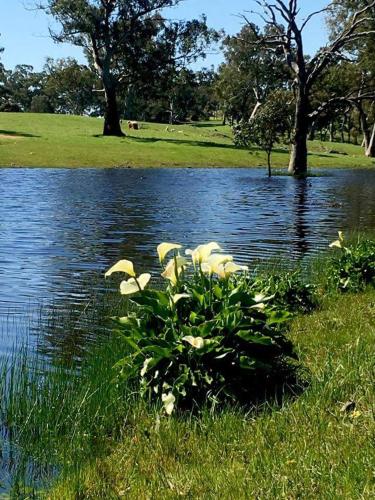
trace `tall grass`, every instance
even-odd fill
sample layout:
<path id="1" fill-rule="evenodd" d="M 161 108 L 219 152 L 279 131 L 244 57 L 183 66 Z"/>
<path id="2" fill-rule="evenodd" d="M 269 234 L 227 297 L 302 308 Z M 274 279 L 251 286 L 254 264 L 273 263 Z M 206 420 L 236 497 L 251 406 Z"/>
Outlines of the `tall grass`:
<path id="1" fill-rule="evenodd" d="M 114 375 L 112 367 L 123 353 L 123 349 L 115 339 L 104 343 L 102 347 L 94 349 L 80 365 L 72 363 L 70 367 L 59 364 L 52 366 L 48 360 L 37 355 L 31 355 L 26 349 L 17 351 L 6 360 L 2 360 L 0 389 L 1 405 L 1 419 L 4 437 L 10 450 L 17 455 L 17 466 L 13 469 L 14 478 L 18 483 L 33 484 L 33 476 L 38 477 L 38 484 L 49 481 L 57 470 L 70 468 L 89 459 L 93 454 L 97 455 L 99 450 L 104 451 L 102 438 L 115 437 L 122 425 L 129 408 L 130 395 L 124 387 L 120 387 L 113 382 Z M 30 460 L 34 463 L 30 469 Z M 12 487 L 21 487 L 16 484 Z"/>

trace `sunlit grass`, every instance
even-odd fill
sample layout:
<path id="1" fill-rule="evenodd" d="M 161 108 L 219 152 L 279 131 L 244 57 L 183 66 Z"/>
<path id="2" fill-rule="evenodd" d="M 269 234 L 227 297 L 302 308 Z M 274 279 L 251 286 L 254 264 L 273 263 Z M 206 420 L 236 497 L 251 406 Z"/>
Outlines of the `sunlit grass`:
<path id="1" fill-rule="evenodd" d="M 230 126 L 224 126 L 219 122 L 208 122 L 194 125 L 170 126 L 168 132 L 166 124 L 144 123 L 140 131 L 126 130 L 126 123 L 122 124 L 128 137 L 122 138 L 101 137 L 102 119 L 75 116 L 23 113 L 0 113 L 0 166 L 69 167 L 217 167 L 262 167 L 266 165 L 266 155 L 256 148 L 249 150 L 234 148 Z M 369 167 L 374 164 L 373 160 L 365 157 L 363 149 L 359 146 L 315 141 L 310 144 L 310 167 Z M 288 148 L 284 147 L 274 152 L 272 157 L 273 165 L 278 168 L 287 166 L 289 157 Z"/>

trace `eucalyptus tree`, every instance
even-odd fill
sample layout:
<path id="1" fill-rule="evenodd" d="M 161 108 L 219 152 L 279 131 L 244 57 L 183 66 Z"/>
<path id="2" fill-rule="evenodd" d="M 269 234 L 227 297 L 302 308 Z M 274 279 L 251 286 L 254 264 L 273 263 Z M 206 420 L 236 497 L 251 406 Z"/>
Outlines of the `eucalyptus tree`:
<path id="1" fill-rule="evenodd" d="M 45 74 L 42 72 L 35 72 L 33 66 L 25 64 L 17 64 L 13 70 L 7 70 L 5 74 L 6 85 L 10 94 L 12 103 L 20 108 L 19 109 L 26 112 L 30 110 L 33 98 L 42 95 L 45 81 Z"/>
<path id="2" fill-rule="evenodd" d="M 350 48 L 351 56 L 356 58 L 356 65 L 361 74 L 361 84 L 356 97 L 353 91 L 351 98 L 359 113 L 366 155 L 371 157 L 375 157 L 375 111 L 374 113 L 375 102 L 375 8 L 371 8 L 367 13 L 366 25 L 370 35 L 364 40 L 354 40 Z M 332 14 L 329 20 L 330 34 L 331 38 L 337 36 L 338 30 L 342 29 L 347 25 L 348 19 L 354 12 L 365 8 L 372 3 L 368 0 L 334 0 L 332 6 Z M 372 119 L 372 128 L 369 124 Z"/>
<path id="3" fill-rule="evenodd" d="M 156 67 L 166 62 L 166 57 L 170 52 L 171 43 L 175 46 L 174 37 L 182 31 L 183 23 L 172 26 L 162 17 L 162 9 L 176 5 L 182 0 L 41 0 L 40 8 L 44 9 L 55 18 L 61 29 L 57 32 L 50 32 L 56 42 L 68 42 L 83 48 L 89 60 L 93 65 L 101 81 L 105 98 L 105 120 L 103 134 L 108 135 L 122 136 L 117 98 L 120 92 L 132 85 L 142 84 L 141 78 L 150 78 Z M 187 39 L 187 43 L 179 45 L 182 52 L 178 57 L 183 57 L 196 52 L 199 36 L 197 40 Z M 205 21 L 201 21 L 200 27 L 205 27 Z"/>
<path id="4" fill-rule="evenodd" d="M 271 52 L 256 44 L 257 39 L 266 34 L 261 32 L 260 28 L 254 24 L 250 26 L 245 25 L 237 35 L 226 37 L 223 42 L 223 47 L 225 60 L 219 69 L 219 76 L 217 84 L 217 92 L 220 98 L 225 115 L 233 121 L 249 120 L 254 116 L 270 92 L 284 85 L 287 80 L 287 72 L 281 51 Z"/>
<path id="5" fill-rule="evenodd" d="M 375 7 L 375 1 L 369 2 L 364 6 L 353 10 L 350 17 L 330 42 L 322 48 L 311 58 L 307 57 L 304 48 L 304 30 L 312 18 L 316 15 L 331 11 L 331 4 L 325 8 L 312 12 L 303 20 L 299 21 L 299 0 L 255 0 L 262 9 L 261 16 L 271 33 L 265 35 L 260 35 L 253 29 L 256 39 L 255 44 L 271 52 L 281 49 L 292 76 L 295 95 L 295 119 L 289 168 L 289 172 L 297 176 L 306 175 L 308 159 L 307 141 L 309 128 L 311 121 L 311 94 L 314 86 L 327 68 L 336 63 L 342 58 L 346 50 L 350 48 L 354 42 L 367 39 L 374 31 L 368 28 L 368 22 Z M 244 19 L 249 27 L 254 26 L 244 14 Z"/>
<path id="6" fill-rule="evenodd" d="M 97 76 L 88 66 L 80 64 L 74 59 L 70 58 L 55 60 L 48 58 L 44 67 L 45 77 L 44 94 L 48 96 L 52 105 L 56 112 L 61 113 L 66 113 L 79 115 L 98 112 L 102 107 L 101 94 L 93 91 L 99 84 Z"/>
<path id="7" fill-rule="evenodd" d="M 275 145 L 285 141 L 286 133 L 287 135 L 290 127 L 290 105 L 291 101 L 289 92 L 282 90 L 277 90 L 270 93 L 266 101 L 249 121 L 243 121 L 234 128 L 234 140 L 237 145 L 246 147 L 255 144 L 265 151 L 267 156 L 268 172 L 269 177 L 271 177 L 271 155 Z"/>

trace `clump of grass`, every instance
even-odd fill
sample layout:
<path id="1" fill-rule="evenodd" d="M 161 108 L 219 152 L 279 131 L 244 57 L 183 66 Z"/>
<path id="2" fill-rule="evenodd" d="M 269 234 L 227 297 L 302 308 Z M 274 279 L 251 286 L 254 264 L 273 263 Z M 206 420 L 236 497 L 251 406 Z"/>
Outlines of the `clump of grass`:
<path id="1" fill-rule="evenodd" d="M 92 350 L 80 364 L 73 361 L 70 366 L 65 366 L 60 363 L 52 364 L 47 359 L 25 349 L 15 351 L 11 356 L 1 362 L 1 373 L 0 394 L 1 402 L 0 415 L 4 439 L 11 454 L 16 455 L 16 464 L 12 464 L 13 488 L 18 489 L 24 484 L 39 485 L 50 481 L 58 471 L 67 470 L 86 461 L 93 455 L 99 455 L 105 452 L 108 442 L 118 436 L 129 408 L 131 398 L 130 387 L 116 385 L 113 381 L 114 375 L 112 368 L 117 359 L 123 354 L 123 347 L 113 338 Z"/>

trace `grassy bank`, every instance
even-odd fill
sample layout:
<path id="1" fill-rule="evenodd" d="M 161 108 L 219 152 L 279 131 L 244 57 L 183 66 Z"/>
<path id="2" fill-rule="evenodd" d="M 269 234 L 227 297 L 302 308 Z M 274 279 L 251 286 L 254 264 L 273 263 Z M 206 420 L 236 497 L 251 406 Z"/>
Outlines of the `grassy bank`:
<path id="1" fill-rule="evenodd" d="M 375 495 L 373 450 L 375 397 L 374 390 L 374 349 L 375 291 L 363 294 L 329 299 L 320 312 L 294 320 L 290 336 L 296 344 L 304 366 L 310 371 L 310 386 L 302 396 L 285 402 L 281 408 L 271 404 L 255 413 L 229 409 L 218 414 L 206 414 L 200 418 L 176 418 L 157 420 L 156 415 L 138 408 L 130 411 L 120 438 L 110 453 L 92 460 L 89 464 L 58 484 L 48 498 L 56 499 L 91 498 L 236 498 L 300 498 L 323 499 L 332 498 L 358 499 L 371 498 Z M 355 401 L 356 409 L 345 411 L 342 407 L 347 401 Z"/>
<path id="2" fill-rule="evenodd" d="M 169 127 L 169 132 L 164 124 L 144 123 L 140 131 L 126 130 L 127 138 L 105 138 L 101 136 L 102 120 L 97 118 L 60 115 L 11 113 L 0 113 L 0 166 L 63 167 L 144 167 L 257 167 L 266 165 L 266 157 L 263 152 L 255 148 L 250 151 L 238 149 L 233 146 L 230 127 L 214 122 Z M 310 143 L 310 155 L 309 162 L 311 167 L 370 167 L 374 165 L 374 161 L 365 157 L 362 147 L 345 144 L 315 142 Z M 275 167 L 287 167 L 289 154 L 286 148 L 275 151 L 272 161 Z"/>
<path id="3" fill-rule="evenodd" d="M 371 498 L 375 493 L 373 452 L 375 397 L 374 361 L 375 357 L 375 288 L 354 294 L 339 294 L 327 278 L 331 259 L 323 258 L 306 266 L 303 273 L 307 282 L 317 285 L 319 307 L 313 313 L 296 316 L 292 321 L 288 336 L 295 346 L 307 385 L 302 392 L 295 386 L 295 392 L 286 394 L 281 404 L 271 399 L 253 408 L 226 407 L 194 414 L 183 412 L 166 417 L 161 408 L 141 401 L 132 385 L 119 383 L 112 365 L 124 356 L 124 342 L 117 336 L 105 337 L 95 348 L 89 349 L 82 364 L 70 368 L 59 363 L 49 366 L 46 362 L 19 351 L 0 367 L 0 414 L 4 439 L 2 461 L 12 470 L 11 498 L 87 499 L 108 498 L 240 498 Z M 266 279 L 281 272 L 275 267 L 263 270 Z M 360 260 L 351 261 L 365 263 L 367 258 L 361 246 Z"/>

